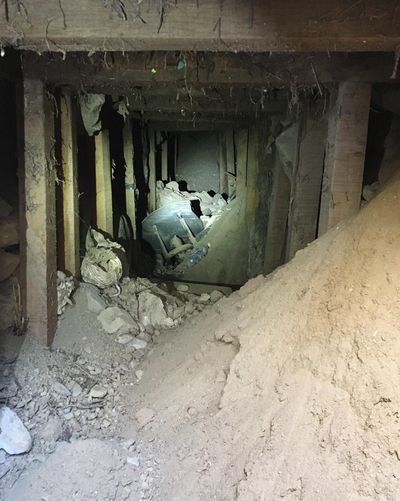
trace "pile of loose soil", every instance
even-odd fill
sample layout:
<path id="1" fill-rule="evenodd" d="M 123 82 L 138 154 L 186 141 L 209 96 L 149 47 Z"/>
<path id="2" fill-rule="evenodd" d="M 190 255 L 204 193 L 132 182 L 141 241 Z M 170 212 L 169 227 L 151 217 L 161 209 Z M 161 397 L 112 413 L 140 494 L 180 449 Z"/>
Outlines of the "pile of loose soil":
<path id="1" fill-rule="evenodd" d="M 96 499 L 138 499 L 242 501 L 311 499 L 396 500 L 400 491 L 400 284 L 400 175 L 353 218 L 335 228 L 301 252 L 288 264 L 267 277 L 259 277 L 176 330 L 166 333 L 141 362 L 140 369 L 143 375 L 132 391 L 128 385 L 121 389 L 127 415 L 124 428 L 119 430 L 122 440 L 132 438 L 128 450 L 134 464 L 128 491 L 116 494 L 118 486 L 126 487 L 125 480 L 117 474 L 119 467 L 112 466 L 114 489 L 104 485 Z M 39 480 L 33 468 L 26 471 L 7 493 L 9 499 L 30 482 L 41 482 L 34 488 L 42 495 L 46 479 Z M 70 490 L 63 485 L 62 497 L 74 499 L 74 492 L 86 493 L 92 477 L 81 477 Z M 57 476 L 60 453 L 58 449 L 43 462 L 43 469 L 52 480 Z M 72 459 L 63 463 L 63 476 L 74 470 Z M 48 499 L 57 499 L 57 483 L 47 489 Z"/>
<path id="2" fill-rule="evenodd" d="M 232 361 L 219 405 L 213 408 L 202 405 L 196 418 L 189 423 L 178 420 L 179 413 L 169 416 L 166 409 L 179 408 L 200 396 L 197 390 L 203 368 L 188 367 L 184 379 L 181 362 L 167 374 L 160 373 L 160 383 L 154 390 L 154 378 L 144 385 L 143 405 L 156 405 L 161 418 L 150 430 L 164 444 L 165 450 L 156 447 L 147 453 L 162 456 L 163 464 L 159 474 L 160 481 L 152 494 L 157 499 L 205 499 L 253 501 L 277 499 L 396 499 L 400 490 L 400 444 L 398 431 L 400 422 L 400 177 L 394 181 L 355 217 L 340 225 L 296 255 L 294 260 L 268 277 L 258 277 L 228 299 L 220 302 L 213 317 L 195 326 L 191 336 L 209 337 L 209 328 L 216 339 L 237 345 L 240 349 Z M 151 363 L 144 371 L 154 374 Z"/>

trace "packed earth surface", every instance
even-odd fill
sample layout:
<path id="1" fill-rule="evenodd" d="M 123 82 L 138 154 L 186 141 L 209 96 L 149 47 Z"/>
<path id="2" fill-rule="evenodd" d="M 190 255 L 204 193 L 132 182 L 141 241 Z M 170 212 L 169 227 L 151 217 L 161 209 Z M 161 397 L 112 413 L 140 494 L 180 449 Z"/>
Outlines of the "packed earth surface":
<path id="1" fill-rule="evenodd" d="M 184 291 L 146 291 L 162 297 L 165 313 L 155 328 L 141 311 L 137 281 L 124 281 L 119 297 L 105 294 L 89 303 L 90 286 L 81 284 L 60 319 L 57 336 L 51 349 L 44 349 L 28 339 L 8 337 L 2 357 L 0 399 L 21 418 L 33 438 L 31 451 L 14 456 L 0 450 L 0 487 L 4 501 L 81 500 L 243 500 L 396 500 L 400 491 L 400 176 L 396 178 L 351 219 L 341 224 L 297 254 L 293 260 L 267 277 L 259 276 L 225 298 L 222 294 L 193 296 Z M 98 318 L 107 308 L 135 309 L 133 329 L 120 322 L 104 332 L 116 318 L 103 322 Z"/>

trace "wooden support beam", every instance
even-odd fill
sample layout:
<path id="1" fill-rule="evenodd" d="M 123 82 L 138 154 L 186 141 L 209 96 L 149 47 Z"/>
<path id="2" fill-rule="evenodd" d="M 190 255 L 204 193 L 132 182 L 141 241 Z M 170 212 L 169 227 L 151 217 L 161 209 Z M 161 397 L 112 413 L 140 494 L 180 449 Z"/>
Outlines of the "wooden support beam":
<path id="1" fill-rule="evenodd" d="M 2 9 L 0 17 L 0 37 L 4 46 L 12 46 L 40 52 L 47 51 L 124 51 L 134 50 L 217 51 L 267 52 L 272 51 L 347 51 L 386 50 L 394 52 L 400 44 L 399 27 L 395 0 L 381 0 L 370 6 L 360 2 L 349 3 L 345 0 L 302 0 L 286 2 L 279 0 L 252 0 L 226 0 L 222 3 L 212 0 L 173 2 L 160 14 L 160 4 L 151 0 L 124 2 L 124 8 L 119 8 L 117 2 L 107 2 L 88 0 L 69 0 L 60 6 L 59 1 L 24 0 L 23 14 L 19 2 L 8 2 L 8 9 Z"/>
<path id="2" fill-rule="evenodd" d="M 383 53 L 347 53 L 321 52 L 302 54 L 264 53 L 248 55 L 242 53 L 234 54 L 225 52 L 201 53 L 197 52 L 185 54 L 186 67 L 184 72 L 177 69 L 178 52 L 138 52 L 112 55 L 112 64 L 105 64 L 104 51 L 89 56 L 79 53 L 69 54 L 65 61 L 60 53 L 40 54 L 29 52 L 23 54 L 23 68 L 38 78 L 42 78 L 54 85 L 70 85 L 79 91 L 83 88 L 88 92 L 118 94 L 132 97 L 131 103 L 143 104 L 155 98 L 158 108 L 163 107 L 162 97 L 173 96 L 185 105 L 188 100 L 201 103 L 214 100 L 220 96 L 224 99 L 230 96 L 231 110 L 238 103 L 240 111 L 245 103 L 254 110 L 261 97 L 264 104 L 268 102 L 269 95 L 264 92 L 265 88 L 281 88 L 295 82 L 299 85 L 311 86 L 316 84 L 316 77 L 320 84 L 338 83 L 342 81 L 367 82 L 386 82 L 392 84 L 400 80 L 400 72 L 392 79 L 394 60 L 393 52 Z M 190 87 L 190 96 L 186 91 Z M 249 93 L 249 86 L 254 90 Z M 320 46 L 317 51 L 323 50 Z"/>
<path id="3" fill-rule="evenodd" d="M 290 202 L 291 184 L 288 176 L 284 169 L 280 157 L 275 149 L 271 159 L 267 174 L 269 184 L 269 188 L 266 195 L 268 200 L 268 217 L 265 246 L 264 269 L 265 274 L 270 273 L 284 262 L 285 258 L 287 226 L 287 221 Z"/>
<path id="4" fill-rule="evenodd" d="M 220 193 L 228 193 L 228 174 L 227 170 L 226 149 L 226 136 L 225 132 L 218 134 L 218 163 L 219 167 L 220 187 Z"/>
<path id="5" fill-rule="evenodd" d="M 148 153 L 148 208 L 149 212 L 156 210 L 156 168 L 155 161 L 156 157 L 155 138 L 155 131 L 149 127 L 148 132 L 148 142 L 149 146 Z"/>
<path id="6" fill-rule="evenodd" d="M 321 203 L 318 234 L 321 235 L 342 220 L 356 213 L 360 206 L 369 115 L 371 94 L 371 85 L 345 82 L 339 85 L 337 99 L 330 113 L 321 199 Z"/>
<path id="7" fill-rule="evenodd" d="M 133 233 L 133 239 L 136 240 L 136 202 L 135 198 L 136 182 L 134 171 L 134 158 L 133 135 L 132 124 L 130 119 L 128 118 L 125 123 L 123 131 L 124 152 L 125 164 L 125 182 L 126 208 L 127 214 L 131 222 Z"/>
<path id="8" fill-rule="evenodd" d="M 57 274 L 56 251 L 55 177 L 54 142 L 54 115 L 51 102 L 44 86 L 43 82 L 33 79 L 25 78 L 23 86 L 24 92 L 24 127 L 25 149 L 24 183 L 26 228 L 26 285 L 27 289 L 26 312 L 28 323 L 28 332 L 42 344 L 48 345 L 52 343 L 57 328 Z"/>
<path id="9" fill-rule="evenodd" d="M 267 224 L 267 197 L 266 197 L 268 177 L 267 176 L 268 160 L 265 152 L 264 141 L 267 136 L 263 123 L 258 123 L 257 125 L 250 127 L 248 139 L 248 161 L 246 201 L 246 223 L 248 228 L 249 236 L 248 240 L 249 250 L 247 272 L 248 278 L 252 278 L 262 273 L 265 254 L 265 232 Z"/>
<path id="10" fill-rule="evenodd" d="M 161 157 L 161 164 L 162 180 L 164 181 L 168 181 L 168 136 L 161 145 L 162 150 Z"/>
<path id="11" fill-rule="evenodd" d="M 102 230 L 113 237 L 113 213 L 112 196 L 111 173 L 111 164 L 109 138 L 108 130 L 102 130 L 95 138 L 95 153 L 96 175 L 96 221 L 98 229 Z"/>
<path id="12" fill-rule="evenodd" d="M 290 260 L 295 254 L 299 250 L 315 239 L 317 235 L 319 208 L 324 160 L 324 155 L 327 136 L 327 116 L 317 117 L 308 116 L 304 118 L 299 148 L 298 160 L 292 182 L 291 201 L 288 224 L 287 256 L 285 260 Z"/>
<path id="13" fill-rule="evenodd" d="M 77 149 L 77 120 L 75 104 L 70 93 L 64 91 L 61 96 L 60 103 L 61 137 L 61 159 L 63 178 L 62 190 L 63 196 L 63 224 L 64 246 L 64 261 L 66 270 L 76 277 L 78 276 L 80 271 L 79 240 L 79 216 L 78 185 L 77 172 L 78 168 Z"/>

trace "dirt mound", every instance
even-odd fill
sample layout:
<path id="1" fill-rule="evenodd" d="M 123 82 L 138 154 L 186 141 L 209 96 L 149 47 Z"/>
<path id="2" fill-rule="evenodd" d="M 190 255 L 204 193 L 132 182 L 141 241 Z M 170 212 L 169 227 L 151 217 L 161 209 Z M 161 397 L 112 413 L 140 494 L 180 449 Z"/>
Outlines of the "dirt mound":
<path id="1" fill-rule="evenodd" d="M 400 177 L 351 220 L 334 229 L 307 249 L 299 253 L 293 261 L 267 278 L 251 282 L 239 293 L 245 297 L 224 311 L 225 329 L 217 331 L 217 337 L 238 339 L 240 350 L 232 364 L 222 400 L 219 421 L 227 423 L 228 437 L 232 451 L 240 443 L 244 477 L 236 485 L 236 499 L 251 501 L 283 498 L 296 499 L 396 499 L 400 490 L 400 443 L 399 439 L 400 371 Z"/>
<path id="2" fill-rule="evenodd" d="M 355 217 L 340 225 L 296 255 L 295 259 L 266 278 L 258 277 L 215 307 L 214 315 L 209 314 L 194 327 L 190 335 L 232 343 L 239 348 L 230 365 L 229 373 L 217 406 L 204 406 L 189 424 L 180 419 L 178 410 L 200 394 L 196 389 L 207 376 L 203 361 L 197 369 L 186 359 L 157 373 L 155 366 L 161 362 L 156 353 L 144 370 L 154 375 L 144 387 L 142 405 L 157 405 L 158 423 L 153 423 L 149 435 L 156 445 L 146 454 L 160 458 L 159 480 L 152 493 L 154 498 L 171 500 L 206 499 L 253 501 L 280 499 L 376 499 L 395 500 L 400 492 L 400 443 L 399 439 L 400 371 L 400 178 L 397 178 Z"/>

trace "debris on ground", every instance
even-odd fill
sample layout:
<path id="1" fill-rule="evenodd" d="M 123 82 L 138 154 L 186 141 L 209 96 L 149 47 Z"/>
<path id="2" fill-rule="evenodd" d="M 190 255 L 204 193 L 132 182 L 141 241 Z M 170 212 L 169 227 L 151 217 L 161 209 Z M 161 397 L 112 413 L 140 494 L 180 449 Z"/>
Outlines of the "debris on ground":
<path id="1" fill-rule="evenodd" d="M 32 446 L 32 440 L 28 431 L 16 413 L 6 406 L 0 407 L 0 449 L 2 449 L 10 455 L 16 455 L 28 452 Z"/>
<path id="2" fill-rule="evenodd" d="M 123 274 L 123 262 L 126 258 L 124 249 L 121 245 L 107 238 L 102 234 L 91 227 L 87 233 L 86 242 L 86 253 L 82 261 L 81 270 L 82 279 L 86 282 L 92 284 L 101 289 L 117 284 Z"/>
<path id="3" fill-rule="evenodd" d="M 72 305 L 71 296 L 75 288 L 75 282 L 73 276 L 67 276 L 63 271 L 57 271 L 57 284 L 58 306 L 58 315 L 61 315 L 65 310 L 67 304 Z"/>

